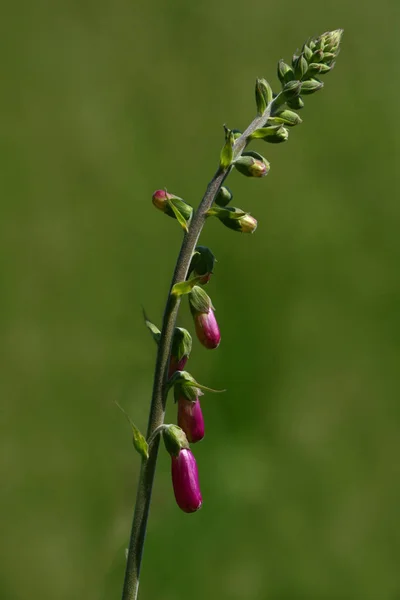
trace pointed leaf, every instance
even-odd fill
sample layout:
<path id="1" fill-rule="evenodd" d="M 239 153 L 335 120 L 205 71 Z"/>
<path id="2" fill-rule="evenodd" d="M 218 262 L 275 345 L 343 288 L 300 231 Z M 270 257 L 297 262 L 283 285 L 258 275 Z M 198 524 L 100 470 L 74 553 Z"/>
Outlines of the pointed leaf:
<path id="1" fill-rule="evenodd" d="M 227 169 L 231 165 L 233 157 L 234 133 L 230 130 L 225 127 L 225 144 L 221 152 L 220 159 L 220 169 Z"/>
<path id="2" fill-rule="evenodd" d="M 133 443 L 135 450 L 141 455 L 143 459 L 147 460 L 149 458 L 148 445 L 146 439 L 140 431 L 132 421 L 126 411 L 121 407 L 117 401 L 114 402 L 124 415 L 128 421 L 131 427 L 133 436 Z"/>
<path id="3" fill-rule="evenodd" d="M 155 340 L 158 344 L 161 333 L 157 326 L 151 322 L 148 318 L 144 309 L 143 310 L 143 315 L 146 327 L 150 330 L 151 333 L 154 340 Z"/>
<path id="4" fill-rule="evenodd" d="M 180 282 L 174 285 L 170 293 L 175 296 L 179 296 L 183 295 L 188 294 L 192 291 L 193 287 L 200 283 L 203 277 L 201 276 L 196 276 L 186 281 Z"/>
<path id="5" fill-rule="evenodd" d="M 169 198 L 168 203 L 169 207 L 170 207 L 174 214 L 177 220 L 183 229 L 187 232 L 188 232 L 188 227 L 187 222 L 185 218 L 179 210 L 173 203 Z"/>

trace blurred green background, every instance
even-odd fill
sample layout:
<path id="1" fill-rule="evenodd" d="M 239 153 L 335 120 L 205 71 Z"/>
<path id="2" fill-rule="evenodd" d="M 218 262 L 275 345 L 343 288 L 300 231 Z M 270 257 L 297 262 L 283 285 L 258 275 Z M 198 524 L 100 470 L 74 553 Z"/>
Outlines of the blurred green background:
<path id="1" fill-rule="evenodd" d="M 267 180 L 249 180 L 234 172 L 229 180 L 237 205 L 252 212 L 260 222 L 255 236 L 241 236 L 210 220 L 201 239 L 219 259 L 209 288 L 223 335 L 220 349 L 209 353 L 195 341 L 189 369 L 205 385 L 229 388 L 225 396 L 204 396 L 207 438 L 195 448 L 205 505 L 197 515 L 181 514 L 173 499 L 167 454 L 160 454 L 142 573 L 140 599 L 355 600 L 395 600 L 400 598 L 399 500 L 400 220 L 398 169 L 398 2 L 285 3 L 210 1 L 61 0 L 54 2 L 20 0 L 4 7 L 0 40 L 2 68 L 0 167 L 2 188 L 1 219 L 1 515 L 0 597 L 5 600 L 90 600 L 119 598 L 139 464 L 126 422 L 112 402 L 119 400 L 143 430 L 146 426 L 156 348 L 142 322 L 141 303 L 159 324 L 181 236 L 177 223 L 153 209 L 150 195 L 161 186 L 197 205 L 215 169 L 223 139 L 222 123 L 243 129 L 254 115 L 254 79 L 264 76 L 276 85 L 276 61 L 290 56 L 309 36 L 342 26 L 346 31 L 336 69 L 326 77 L 324 91 L 306 99 L 302 125 L 292 130 L 287 145 L 256 144 L 273 165 Z M 179 323 L 192 328 L 185 301 Z M 172 404 L 166 419 L 175 419 Z"/>

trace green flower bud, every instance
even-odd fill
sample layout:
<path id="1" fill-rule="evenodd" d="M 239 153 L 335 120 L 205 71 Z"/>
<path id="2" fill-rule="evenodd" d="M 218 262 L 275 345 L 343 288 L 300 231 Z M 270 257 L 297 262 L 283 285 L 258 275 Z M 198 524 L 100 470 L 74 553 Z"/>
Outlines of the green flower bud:
<path id="1" fill-rule="evenodd" d="M 328 73 L 333 67 L 334 66 L 329 66 L 322 63 L 311 63 L 309 66 L 307 73 L 307 76 L 320 75 L 321 75 Z"/>
<path id="2" fill-rule="evenodd" d="M 344 29 L 339 29 L 329 32 L 327 32 L 321 36 L 324 44 L 324 49 L 331 52 L 336 52 L 339 47 L 343 33 Z"/>
<path id="3" fill-rule="evenodd" d="M 254 233 L 258 225 L 257 220 L 248 213 L 246 213 L 240 209 L 235 207 L 228 207 L 223 209 L 219 209 L 217 213 L 214 213 L 221 222 L 227 227 L 235 231 L 243 233 Z"/>
<path id="4" fill-rule="evenodd" d="M 284 97 L 286 101 L 291 100 L 299 96 L 301 88 L 301 82 L 297 80 L 296 80 L 288 82 L 284 86 L 282 92 Z"/>
<path id="5" fill-rule="evenodd" d="M 185 220 L 185 221 L 190 222 L 193 212 L 193 208 L 182 199 L 172 194 L 170 194 L 164 190 L 156 190 L 152 197 L 153 205 L 160 210 L 169 216 L 173 218 L 177 218 L 175 212 L 171 206 L 171 203 L 176 208 Z"/>
<path id="6" fill-rule="evenodd" d="M 170 360 L 168 379 L 178 370 L 181 371 L 185 366 L 191 352 L 192 346 L 192 339 L 190 334 L 185 328 L 176 327 L 174 331 Z"/>
<path id="7" fill-rule="evenodd" d="M 311 60 L 313 53 L 310 47 L 306 44 L 304 44 L 303 47 L 303 52 L 304 56 L 307 61 L 307 62 L 311 62 Z"/>
<path id="8" fill-rule="evenodd" d="M 275 125 L 277 126 L 272 126 L 261 128 L 255 131 L 250 137 L 250 139 L 261 139 L 269 143 L 279 143 L 287 141 L 289 133 L 287 129 L 286 129 L 280 125 Z"/>
<path id="9" fill-rule="evenodd" d="M 308 69 L 308 63 L 303 54 L 301 54 L 298 58 L 294 66 L 294 70 L 296 79 L 301 80 L 304 76 L 306 73 Z"/>
<path id="10" fill-rule="evenodd" d="M 302 120 L 298 114 L 292 111 L 285 109 L 281 110 L 278 110 L 273 116 L 268 119 L 268 124 L 274 124 L 278 125 L 282 124 L 288 126 L 294 126 L 302 123 Z"/>
<path id="11" fill-rule="evenodd" d="M 278 63 L 277 70 L 277 74 L 280 81 L 283 86 L 286 83 L 295 79 L 295 77 L 293 69 L 286 63 L 285 63 L 282 58 Z"/>
<path id="12" fill-rule="evenodd" d="M 215 257 L 210 249 L 204 246 L 197 246 L 193 255 L 190 265 L 189 269 L 189 273 L 193 272 L 196 277 L 201 277 L 203 278 L 200 282 L 202 285 L 208 282 L 213 272 L 215 261 Z"/>
<path id="13" fill-rule="evenodd" d="M 235 168 L 244 175 L 248 177 L 255 177 L 259 178 L 267 175 L 270 169 L 270 165 L 268 161 L 262 156 L 258 153 L 248 151 L 250 152 L 244 152 L 234 163 Z"/>
<path id="14" fill-rule="evenodd" d="M 273 99 L 273 94 L 272 89 L 268 82 L 264 79 L 257 78 L 256 81 L 255 92 L 258 115 L 262 115 L 264 113 L 267 107 Z"/>
<path id="15" fill-rule="evenodd" d="M 222 185 L 216 197 L 215 202 L 218 205 L 222 207 L 226 206 L 232 199 L 233 195 L 230 189 Z"/>
<path id="16" fill-rule="evenodd" d="M 324 86 L 323 82 L 321 82 L 315 79 L 311 79 L 306 81 L 302 82 L 301 90 L 301 94 L 304 95 L 309 95 L 319 90 Z"/>
<path id="17" fill-rule="evenodd" d="M 311 63 L 318 63 L 322 61 L 324 56 L 324 54 L 323 50 L 320 49 L 315 51 L 310 62 Z"/>
<path id="18" fill-rule="evenodd" d="M 300 96 L 287 101 L 287 106 L 292 109 L 299 110 L 304 107 L 304 103 L 301 97 Z"/>
<path id="19" fill-rule="evenodd" d="M 233 129 L 232 131 L 233 137 L 235 141 L 242 135 L 242 133 L 241 131 L 237 129 Z"/>

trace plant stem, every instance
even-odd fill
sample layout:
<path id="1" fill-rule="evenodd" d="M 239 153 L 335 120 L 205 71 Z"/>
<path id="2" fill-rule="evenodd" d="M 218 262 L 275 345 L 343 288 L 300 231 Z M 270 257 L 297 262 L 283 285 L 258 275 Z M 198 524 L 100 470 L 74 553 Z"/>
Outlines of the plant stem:
<path id="1" fill-rule="evenodd" d="M 179 309 L 181 298 L 172 296 L 170 292 L 174 285 L 186 279 L 191 259 L 206 219 L 206 213 L 210 209 L 221 186 L 232 168 L 231 166 L 223 170 L 219 169 L 213 177 L 197 210 L 194 214 L 188 232 L 185 234 L 176 264 L 164 313 L 162 329 L 158 349 L 149 419 L 147 433 L 147 440 L 151 436 L 155 429 L 163 424 L 167 394 L 167 377 L 169 360 L 176 320 Z M 122 600 L 136 600 L 138 594 L 140 570 L 151 498 L 160 440 L 158 435 L 150 448 L 148 461 L 142 460 L 131 532 L 130 542 L 123 589 Z M 266 123 L 271 111 L 271 103 L 262 116 L 256 117 L 246 130 L 236 141 L 233 149 L 234 159 L 239 157 L 246 146 L 248 136 Z"/>

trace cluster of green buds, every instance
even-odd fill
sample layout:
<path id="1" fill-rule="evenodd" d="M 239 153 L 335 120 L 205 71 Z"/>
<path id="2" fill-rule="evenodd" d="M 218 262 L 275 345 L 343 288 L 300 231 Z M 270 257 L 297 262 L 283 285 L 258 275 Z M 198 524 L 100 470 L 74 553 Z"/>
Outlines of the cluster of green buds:
<path id="1" fill-rule="evenodd" d="M 288 140 L 290 129 L 303 122 L 296 111 L 304 106 L 303 97 L 321 90 L 324 84 L 319 78 L 333 69 L 344 30 L 338 29 L 307 41 L 299 52 L 294 55 L 290 65 L 280 59 L 277 70 L 280 89 L 277 93 L 263 77 L 256 80 L 255 93 L 257 116 L 244 133 L 224 126 L 225 138 L 217 173 L 220 177 L 220 185 L 214 195 L 214 201 L 201 205 L 205 209 L 199 216 L 215 217 L 226 227 L 239 233 L 254 233 L 258 224 L 256 219 L 247 211 L 231 205 L 233 194 L 223 183 L 233 169 L 249 178 L 262 179 L 270 172 L 270 163 L 262 154 L 246 149 L 250 143 L 260 141 L 279 145 Z M 165 374 L 168 390 L 173 388 L 177 411 L 177 425 L 163 425 L 159 428 L 172 461 L 172 481 L 177 505 L 186 512 L 195 512 L 202 504 L 197 465 L 189 445 L 204 439 L 205 425 L 200 401 L 203 391 L 216 391 L 201 385 L 185 369 L 192 347 L 192 339 L 188 330 L 178 327 L 174 330 L 168 369 Z M 220 344 L 221 336 L 212 301 L 202 286 L 209 284 L 215 265 L 215 257 L 209 248 L 198 244 L 192 255 L 186 280 L 177 283 L 172 287 L 170 300 L 188 294 L 189 306 L 198 340 L 205 349 L 216 349 Z M 152 197 L 154 206 L 167 215 L 177 220 L 185 232 L 191 233 L 193 210 L 192 206 L 179 197 L 164 190 L 156 190 Z M 146 460 L 148 455 L 148 443 L 133 425 L 134 445 Z M 160 339 L 160 330 L 145 317 L 146 323 L 157 343 Z M 193 234 L 193 239 L 197 239 L 199 232 L 199 228 Z"/>

